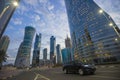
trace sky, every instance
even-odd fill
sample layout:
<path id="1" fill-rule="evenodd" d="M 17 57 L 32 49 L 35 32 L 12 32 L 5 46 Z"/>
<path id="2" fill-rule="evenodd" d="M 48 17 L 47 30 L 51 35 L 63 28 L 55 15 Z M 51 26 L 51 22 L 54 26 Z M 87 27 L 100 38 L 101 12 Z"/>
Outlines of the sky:
<path id="1" fill-rule="evenodd" d="M 21 0 L 19 5 L 15 11 L 8 25 L 4 34 L 4 35 L 8 35 L 10 38 L 10 43 L 7 51 L 7 55 L 9 56 L 6 63 L 14 63 L 20 44 L 23 40 L 24 34 L 24 30 L 26 26 L 32 26 L 36 29 L 36 33 L 41 33 L 42 35 L 41 52 L 40 58 L 41 57 L 42 59 L 42 52 L 44 48 L 47 48 L 48 50 L 48 56 L 49 54 L 50 38 L 52 35 L 56 37 L 56 44 L 60 44 L 61 46 L 61 48 L 63 48 L 65 47 L 64 40 L 68 34 L 69 38 L 70 36 L 68 21 L 67 14 L 66 15 L 66 10 L 64 2 L 64 0 Z M 111 16 L 118 26 L 119 28 L 120 26 L 120 0 L 94 0 L 97 4 Z M 31 58 L 32 56 L 32 51 L 31 53 Z M 34 41 L 33 39 L 33 43 L 34 45 Z M 32 49 L 33 51 L 33 48 Z"/>

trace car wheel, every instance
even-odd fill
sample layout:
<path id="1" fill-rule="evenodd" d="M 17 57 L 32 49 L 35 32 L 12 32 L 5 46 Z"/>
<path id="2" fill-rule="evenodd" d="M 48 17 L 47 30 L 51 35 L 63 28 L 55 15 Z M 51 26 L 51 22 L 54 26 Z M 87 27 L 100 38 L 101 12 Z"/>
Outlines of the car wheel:
<path id="1" fill-rule="evenodd" d="M 80 75 L 84 75 L 84 71 L 81 69 L 79 69 L 79 73 Z"/>
<path id="2" fill-rule="evenodd" d="M 66 68 L 64 71 L 65 74 L 68 74 L 68 70 Z"/>

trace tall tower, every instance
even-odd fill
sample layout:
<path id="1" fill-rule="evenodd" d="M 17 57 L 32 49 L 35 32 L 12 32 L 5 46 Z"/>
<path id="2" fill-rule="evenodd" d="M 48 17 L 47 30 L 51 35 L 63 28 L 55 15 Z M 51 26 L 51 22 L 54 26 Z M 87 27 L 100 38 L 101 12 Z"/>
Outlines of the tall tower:
<path id="1" fill-rule="evenodd" d="M 53 63 L 57 63 L 56 62 L 55 50 L 56 40 L 54 36 L 51 36 L 50 41 L 50 59 Z"/>
<path id="2" fill-rule="evenodd" d="M 8 48 L 8 44 L 9 46 L 10 41 L 9 37 L 5 35 L 5 36 L 2 37 L 0 41 L 0 50 L 6 51 L 5 52 L 5 54 Z"/>
<path id="3" fill-rule="evenodd" d="M 7 26 L 7 25 L 9 22 L 17 6 L 17 5 L 12 4 L 16 1 L 17 2 L 21 1 L 19 0 L 0 0 L 0 38 L 1 38 Z"/>
<path id="4" fill-rule="evenodd" d="M 47 58 L 47 48 L 44 48 L 43 51 L 43 60 L 45 60 L 46 62 Z"/>
<path id="5" fill-rule="evenodd" d="M 107 62 L 111 62 L 120 61 L 120 31 L 118 27 L 109 15 L 104 11 L 92 0 L 65 0 L 66 7 L 67 11 L 68 18 L 70 31 L 72 42 L 73 49 L 74 53 L 74 58 L 78 60 L 78 61 L 89 62 L 93 62 L 97 64 L 105 63 Z"/>
<path id="6" fill-rule="evenodd" d="M 29 26 L 28 25 L 25 29 L 25 32 L 24 39 L 19 48 L 18 53 L 16 58 L 15 65 L 17 67 L 23 68 L 28 67 L 30 67 L 30 56 L 32 45 L 33 38 L 35 33 L 35 29 L 33 27 Z"/>
<path id="7" fill-rule="evenodd" d="M 72 46 L 71 45 L 71 41 L 69 37 L 67 35 L 67 38 L 65 40 L 65 47 L 67 48 L 71 48 Z"/>
<path id="8" fill-rule="evenodd" d="M 34 46 L 33 54 L 32 65 L 33 67 L 38 66 L 39 66 L 39 59 L 40 53 L 41 41 L 41 34 L 38 35 L 37 33 L 36 36 Z"/>
<path id="9" fill-rule="evenodd" d="M 57 44 L 56 49 L 57 60 L 57 64 L 61 64 L 61 51 L 60 44 Z"/>

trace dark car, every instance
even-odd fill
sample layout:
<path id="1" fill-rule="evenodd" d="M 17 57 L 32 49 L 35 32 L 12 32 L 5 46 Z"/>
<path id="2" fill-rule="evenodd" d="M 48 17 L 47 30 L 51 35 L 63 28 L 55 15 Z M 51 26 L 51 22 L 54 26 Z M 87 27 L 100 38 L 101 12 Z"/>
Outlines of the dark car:
<path id="1" fill-rule="evenodd" d="M 81 75 L 90 74 L 94 74 L 96 70 L 95 66 L 91 64 L 82 63 L 78 62 L 80 63 L 71 62 L 73 63 L 63 65 L 63 70 L 66 74 L 71 73 L 79 73 Z"/>

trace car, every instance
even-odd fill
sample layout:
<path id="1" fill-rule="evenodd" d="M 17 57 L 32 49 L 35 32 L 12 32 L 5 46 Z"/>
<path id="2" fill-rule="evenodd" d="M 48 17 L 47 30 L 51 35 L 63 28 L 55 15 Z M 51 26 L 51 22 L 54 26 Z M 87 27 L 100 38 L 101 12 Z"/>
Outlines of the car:
<path id="1" fill-rule="evenodd" d="M 73 62 L 72 63 L 63 65 L 63 69 L 64 73 L 68 74 L 69 73 L 79 73 L 80 75 L 91 74 L 95 74 L 96 69 L 95 65 L 91 64 L 84 63 L 80 62 L 79 63 Z"/>

